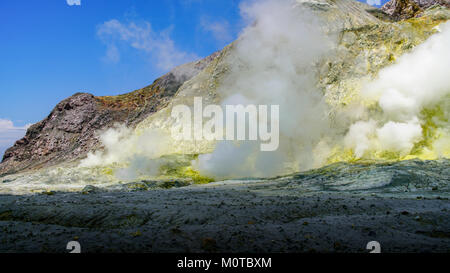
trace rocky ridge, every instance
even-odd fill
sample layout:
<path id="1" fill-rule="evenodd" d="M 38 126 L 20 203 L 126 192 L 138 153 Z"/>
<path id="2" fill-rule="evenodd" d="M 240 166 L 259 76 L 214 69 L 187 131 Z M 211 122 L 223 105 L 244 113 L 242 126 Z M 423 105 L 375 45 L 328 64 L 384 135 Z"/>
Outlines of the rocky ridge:
<path id="1" fill-rule="evenodd" d="M 17 142 L 14 146 L 7 150 L 0 166 L 0 176 L 24 170 L 52 166 L 62 162 L 73 161 L 84 157 L 90 151 L 102 148 L 98 140 L 98 134 L 116 123 L 124 123 L 138 131 L 150 127 L 170 127 L 169 117 L 172 107 L 180 103 L 190 105 L 194 96 L 202 96 L 206 103 L 218 100 L 217 89 L 233 62 L 233 43 L 222 50 L 200 61 L 180 66 L 157 80 L 150 86 L 124 95 L 107 97 L 96 97 L 90 94 L 79 93 L 59 103 L 47 118 L 29 128 L 25 137 Z M 398 21 L 395 14 L 390 15 L 386 12 L 352 0 L 297 0 L 298 5 L 306 6 L 328 21 L 327 31 L 338 35 L 338 46 L 335 54 L 315 67 L 318 72 L 318 84 L 329 104 L 335 107 L 345 107 L 359 89 L 362 80 L 376 76 L 378 71 L 392 63 L 400 56 L 423 42 L 431 35 L 437 31 L 435 27 L 450 18 L 450 12 L 445 0 L 443 5 L 431 5 L 443 0 L 417 1 L 422 11 L 420 16 Z M 191 149 L 186 145 L 172 145 L 176 147 L 184 147 L 184 153 L 204 153 L 210 150 L 214 143 L 207 142 L 198 144 Z M 398 6 L 396 0 L 392 0 L 391 5 Z"/>
<path id="2" fill-rule="evenodd" d="M 381 7 L 381 10 L 394 18 L 398 20 L 408 19 L 414 17 L 418 17 L 422 15 L 425 10 L 433 6 L 438 5 L 444 7 L 450 8 L 450 0 L 391 0 Z"/>
<path id="3" fill-rule="evenodd" d="M 406 20 L 396 21 L 389 17 L 374 16 L 374 8 L 356 1 L 348 0 L 321 0 L 313 1 L 297 0 L 298 4 L 309 7 L 319 16 L 326 19 L 326 32 L 337 36 L 338 42 L 335 54 L 320 61 L 313 69 L 317 72 L 318 78 L 317 84 L 329 105 L 334 109 L 338 109 L 350 104 L 361 88 L 361 84 L 366 80 L 374 78 L 381 69 L 394 63 L 396 59 L 405 53 L 409 52 L 416 46 L 422 43 L 437 31 L 436 26 L 450 19 L 450 10 L 444 7 L 439 7 L 426 10 L 420 18 L 411 18 Z M 141 133 L 149 128 L 163 128 L 169 131 L 174 121 L 170 116 L 172 108 L 179 104 L 193 106 L 193 97 L 198 96 L 202 97 L 205 105 L 211 103 L 216 103 L 220 101 L 218 90 L 231 67 L 235 66 L 239 61 L 236 57 L 234 43 L 222 50 L 219 56 L 195 77 L 181 86 L 176 97 L 162 110 L 139 123 L 135 130 Z M 210 141 L 202 140 L 195 143 L 179 141 L 172 152 L 198 154 L 211 152 L 216 144 Z"/>
<path id="4" fill-rule="evenodd" d="M 129 127 L 133 127 L 147 117 L 165 107 L 184 82 L 192 78 L 215 58 L 219 53 L 215 53 L 203 59 L 177 67 L 148 86 L 143 88 L 123 95 L 98 97 L 88 93 L 78 93 L 60 102 L 45 119 L 31 126 L 27 131 L 25 137 L 19 140 L 5 152 L 0 168 L 0 175 L 19 171 L 25 169 L 38 168 L 78 159 L 86 155 L 89 151 L 100 148 L 98 136 L 100 132 L 113 126 L 117 123 L 124 123 Z"/>

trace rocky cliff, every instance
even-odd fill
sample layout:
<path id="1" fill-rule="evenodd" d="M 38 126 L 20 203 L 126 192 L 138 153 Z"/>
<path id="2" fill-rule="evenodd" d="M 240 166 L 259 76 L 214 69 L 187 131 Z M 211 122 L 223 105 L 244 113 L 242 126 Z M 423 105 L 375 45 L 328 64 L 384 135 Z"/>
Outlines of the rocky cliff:
<path id="1" fill-rule="evenodd" d="M 137 135 L 142 134 L 152 128 L 170 128 L 173 124 L 169 117 L 172 107 L 180 103 L 190 105 L 194 96 L 204 97 L 205 103 L 218 101 L 218 90 L 229 72 L 239 62 L 236 58 L 234 43 L 220 51 L 200 61 L 181 66 L 155 81 L 152 85 L 124 95 L 111 97 L 96 97 L 90 94 L 77 94 L 59 103 L 47 118 L 29 128 L 25 137 L 7 150 L 0 166 L 0 176 L 24 170 L 52 166 L 62 162 L 75 161 L 86 156 L 88 152 L 103 148 L 97 137 L 101 132 L 117 123 L 123 123 L 134 129 Z M 344 107 L 350 103 L 360 88 L 363 80 L 375 77 L 381 69 L 393 63 L 398 58 L 426 40 L 437 31 L 436 26 L 450 18 L 447 0 L 419 1 L 393 0 L 380 10 L 352 0 L 297 0 L 298 5 L 305 6 L 327 22 L 326 32 L 337 37 L 338 42 L 334 54 L 312 67 L 317 73 L 317 86 L 329 104 L 334 108 Z M 210 152 L 215 143 L 207 141 L 203 143 L 172 143 L 172 152 L 190 154 Z M 430 6 L 439 2 L 441 6 Z"/>
<path id="2" fill-rule="evenodd" d="M 415 17 L 421 16 L 425 10 L 433 6 L 438 5 L 444 7 L 450 8 L 450 0 L 391 0 L 381 7 L 381 10 L 398 20 L 407 19 Z"/>
<path id="3" fill-rule="evenodd" d="M 199 61 L 179 66 L 155 81 L 151 85 L 124 95 L 99 97 L 86 93 L 78 93 L 60 102 L 45 119 L 31 126 L 27 131 L 25 137 L 19 140 L 5 152 L 0 168 L 0 174 L 15 172 L 25 169 L 35 168 L 53 165 L 62 162 L 74 160 L 86 156 L 87 152 L 100 148 L 98 138 L 99 133 L 117 123 L 123 123 L 130 127 L 134 127 L 138 123 L 150 115 L 165 107 L 183 83 L 193 77 L 206 67 L 219 53 L 215 53 Z"/>
<path id="4" fill-rule="evenodd" d="M 448 73 L 450 69 L 450 22 L 450 10 L 443 6 L 423 7 L 420 15 L 403 20 L 367 5 L 350 0 L 297 0 L 297 5 L 277 6 L 280 0 L 268 1 L 261 14 L 238 40 L 205 60 L 180 67 L 143 89 L 118 97 L 98 97 L 88 94 L 78 94 L 59 103 L 46 120 L 31 126 L 26 136 L 7 152 L 0 169 L 0 252 L 63 252 L 70 238 L 81 243 L 83 253 L 167 252 L 213 253 L 226 252 L 264 253 L 277 252 L 327 252 L 367 253 L 367 241 L 382 242 L 382 252 L 448 252 L 450 245 L 450 88 Z M 153 133 L 170 129 L 175 123 L 170 111 L 179 104 L 192 106 L 194 97 L 203 97 L 204 105 L 248 96 L 254 104 L 279 104 L 284 107 L 286 128 L 296 130 L 281 131 L 282 144 L 288 143 L 286 158 L 270 152 L 258 158 L 245 143 L 233 150 L 233 146 L 221 146 L 213 141 L 176 141 Z M 290 163 L 291 156 L 304 155 L 302 164 L 310 163 L 324 150 L 333 134 L 339 135 L 335 157 L 325 158 L 319 167 L 268 176 L 246 175 L 236 172 L 259 164 L 268 170 L 278 163 Z M 394 152 L 375 148 L 366 153 L 376 159 L 354 159 L 354 149 L 344 146 L 350 132 L 362 137 L 349 139 L 350 144 L 358 143 L 368 146 L 386 127 L 395 128 L 383 139 L 377 138 L 374 144 L 381 145 L 385 139 Z M 395 149 L 407 142 L 411 127 L 403 116 L 412 105 L 416 119 L 422 122 L 421 140 L 405 155 L 396 154 Z M 207 164 L 241 176 L 220 178 L 214 183 L 193 165 L 203 158 Z M 377 89 L 390 87 L 384 100 L 361 100 L 364 82 L 371 84 L 381 82 Z M 310 139 L 308 134 L 319 128 L 323 118 L 331 122 Z M 112 126 L 116 121 L 128 125 L 108 131 L 97 138 L 99 133 Z M 325 111 L 303 111 L 312 105 L 324 106 Z M 343 122 L 357 127 L 341 126 L 338 133 L 332 127 Z M 331 42 L 326 51 L 317 51 L 329 38 Z M 319 145 L 300 150 L 309 141 Z M 434 147 L 446 156 L 436 159 Z M 326 40 L 315 37 L 323 29 Z M 318 18 L 324 19 L 324 24 L 311 24 Z M 258 97 L 261 93 L 269 98 L 268 103 Z M 371 131 L 366 129 L 372 124 L 379 126 Z M 421 151 L 435 156 L 423 158 Z M 72 159 L 71 164 L 58 164 Z"/>

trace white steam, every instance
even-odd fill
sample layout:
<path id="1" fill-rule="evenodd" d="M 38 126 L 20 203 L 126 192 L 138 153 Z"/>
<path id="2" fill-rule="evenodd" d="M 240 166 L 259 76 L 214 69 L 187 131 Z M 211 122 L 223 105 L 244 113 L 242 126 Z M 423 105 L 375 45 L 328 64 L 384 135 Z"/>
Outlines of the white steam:
<path id="1" fill-rule="evenodd" d="M 370 98 L 379 99 L 380 106 L 386 114 L 400 120 L 410 119 L 419 114 L 420 110 L 433 105 L 446 95 L 450 93 L 450 81 L 449 77 L 450 65 L 450 22 L 441 25 L 441 32 L 436 34 L 431 37 L 424 43 L 416 47 L 411 53 L 407 53 L 400 57 L 395 64 L 380 71 L 377 79 L 366 86 L 362 93 L 365 98 Z"/>
<path id="2" fill-rule="evenodd" d="M 416 118 L 410 122 L 404 123 L 390 121 L 381 128 L 377 130 L 377 137 L 380 142 L 382 151 L 383 150 L 399 152 L 403 155 L 409 154 L 415 143 L 422 139 L 422 129 L 420 124 Z"/>
<path id="3" fill-rule="evenodd" d="M 347 147 L 353 148 L 357 157 L 361 157 L 367 152 L 372 152 L 377 150 L 398 152 L 402 156 L 410 153 L 416 143 L 423 139 L 423 133 L 422 126 L 426 123 L 421 113 L 425 109 L 441 105 L 447 116 L 448 96 L 450 92 L 450 22 L 440 25 L 440 33 L 435 34 L 424 43 L 418 46 L 411 52 L 401 56 L 395 64 L 380 71 L 378 77 L 372 82 L 368 83 L 362 91 L 361 95 L 364 100 L 377 102 L 382 111 L 382 115 L 375 124 L 374 120 L 366 121 L 359 121 L 352 125 L 345 139 Z M 441 136 L 440 143 L 448 142 L 448 117 L 443 117 L 444 121 L 440 126 Z"/>
<path id="4" fill-rule="evenodd" d="M 450 130 L 448 121 L 450 117 L 450 22 L 442 25 L 441 30 L 411 52 L 400 57 L 395 64 L 380 71 L 378 77 L 364 86 L 358 99 L 345 108 L 332 108 L 324 101 L 323 92 L 316 86 L 319 73 L 318 65 L 329 57 L 336 42 L 335 38 L 322 32 L 322 22 L 315 16 L 290 1 L 263 0 L 246 2 L 241 5 L 242 15 L 249 23 L 225 59 L 229 69 L 218 85 L 217 93 L 222 105 L 229 104 L 279 105 L 279 123 L 280 127 L 279 148 L 273 152 L 261 152 L 258 141 L 219 141 L 212 153 L 200 155 L 193 165 L 201 174 L 221 178 L 253 176 L 270 176 L 323 166 L 331 161 L 336 152 L 344 154 L 336 160 L 345 160 L 347 154 L 353 154 L 351 158 L 384 158 L 385 153 L 399 159 L 410 155 L 421 141 L 426 142 L 432 158 L 438 156 L 450 156 Z M 100 137 L 105 149 L 89 155 L 81 164 L 87 167 L 119 164 L 116 174 L 120 179 L 133 179 L 142 175 L 157 175 L 160 166 L 156 158 L 174 152 L 180 145 L 162 130 L 150 129 L 160 127 L 169 130 L 172 125 L 166 115 L 153 120 L 152 125 L 140 130 L 132 130 L 122 127 L 107 131 Z M 437 114 L 425 115 L 423 111 L 437 108 Z M 426 127 L 432 118 L 433 131 Z"/>
<path id="5" fill-rule="evenodd" d="M 217 91 L 225 105 L 234 100 L 234 104 L 279 105 L 280 113 L 280 148 L 274 152 L 259 152 L 259 144 L 226 142 L 220 143 L 212 154 L 200 156 L 196 166 L 202 173 L 218 177 L 249 176 L 269 176 L 287 169 L 293 170 L 310 168 L 315 160 L 312 151 L 324 135 L 330 131 L 329 121 L 327 117 L 328 109 L 321 92 L 315 87 L 317 71 L 315 66 L 330 50 L 331 41 L 322 33 L 320 20 L 300 7 L 294 8 L 294 1 L 279 1 L 269 0 L 245 2 L 241 6 L 241 14 L 251 25 L 245 28 L 227 61 L 231 64 L 230 70 Z M 242 101 L 235 100 L 242 97 Z"/>
<path id="6" fill-rule="evenodd" d="M 357 157 L 362 157 L 367 149 L 371 146 L 371 142 L 369 138 L 374 135 L 376 128 L 376 123 L 374 120 L 370 120 L 366 122 L 362 121 L 359 121 L 353 124 L 350 128 L 344 140 L 346 146 L 352 149 Z"/>
<path id="7" fill-rule="evenodd" d="M 80 167 L 90 167 L 105 166 L 117 164 L 120 169 L 115 173 L 118 179 L 131 180 L 143 175 L 149 175 L 154 176 L 158 175 L 158 163 L 154 160 L 167 153 L 168 148 L 170 145 L 169 137 L 161 131 L 155 130 L 147 130 L 139 134 L 132 130 L 122 125 L 107 130 L 100 135 L 100 140 L 104 147 L 104 149 L 93 153 L 89 153 L 86 159 L 81 162 Z"/>

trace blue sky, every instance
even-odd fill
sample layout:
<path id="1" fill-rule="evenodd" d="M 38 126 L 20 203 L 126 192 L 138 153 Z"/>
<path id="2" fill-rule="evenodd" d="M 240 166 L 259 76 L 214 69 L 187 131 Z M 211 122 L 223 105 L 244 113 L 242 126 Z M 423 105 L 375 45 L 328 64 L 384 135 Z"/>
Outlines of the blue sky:
<path id="1" fill-rule="evenodd" d="M 28 0 L 1 0 L 0 5 L 0 84 L 0 158 L 3 154 L 4 150 L 24 135 L 26 126 L 44 119 L 58 102 L 77 92 L 89 92 L 95 95 L 115 95 L 128 92 L 148 85 L 175 65 L 206 56 L 221 48 L 236 38 L 243 25 L 239 11 L 239 5 L 242 0 L 161 0 L 157 1 L 139 0 L 46 0 L 42 1 Z M 373 4 L 381 0 L 366 0 Z"/>

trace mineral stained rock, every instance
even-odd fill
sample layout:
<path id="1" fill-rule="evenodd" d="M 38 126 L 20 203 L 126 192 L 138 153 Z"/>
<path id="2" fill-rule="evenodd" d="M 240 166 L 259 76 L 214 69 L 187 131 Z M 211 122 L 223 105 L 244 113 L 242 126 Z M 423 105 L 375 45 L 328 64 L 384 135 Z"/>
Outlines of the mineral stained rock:
<path id="1" fill-rule="evenodd" d="M 381 7 L 381 10 L 388 14 L 397 19 L 408 19 L 414 17 L 420 16 L 423 12 L 425 10 L 435 5 L 439 5 L 445 7 L 450 8 L 450 0 L 391 0 Z"/>
<path id="2" fill-rule="evenodd" d="M 15 173 L 19 171 L 53 166 L 63 162 L 75 161 L 86 156 L 88 152 L 102 148 L 98 137 L 99 133 L 117 123 L 122 123 L 138 131 L 144 128 L 155 127 L 170 127 L 169 117 L 173 106 L 179 104 L 191 105 L 194 96 L 202 96 L 205 104 L 218 100 L 217 90 L 230 67 L 234 52 L 233 43 L 222 50 L 200 61 L 180 66 L 157 80 L 149 86 L 124 95 L 107 97 L 97 97 L 84 93 L 75 95 L 59 103 L 46 119 L 30 127 L 25 137 L 7 150 L 0 166 L 0 175 Z M 318 73 L 318 87 L 323 93 L 327 102 L 334 107 L 339 107 L 348 103 L 360 87 L 362 80 L 376 76 L 381 69 L 395 62 L 397 58 L 420 44 L 437 31 L 435 27 L 450 18 L 450 13 L 448 0 L 415 0 L 414 4 L 405 0 L 394 0 L 385 5 L 384 10 L 391 5 L 403 12 L 409 12 L 409 6 L 416 5 L 421 11 L 421 16 L 398 21 L 388 14 L 362 3 L 351 0 L 297 0 L 297 4 L 305 6 L 327 21 L 327 32 L 338 37 L 336 54 L 323 61 L 315 68 Z M 198 143 L 195 149 L 186 149 L 182 152 L 195 154 L 209 152 L 213 143 Z M 189 147 L 174 143 L 173 147 Z M 426 9 L 436 3 L 441 4 Z"/>
<path id="3" fill-rule="evenodd" d="M 375 16 L 373 7 L 351 0 L 341 0 L 337 1 L 325 0 L 310 1 L 298 0 L 298 4 L 311 9 L 318 16 L 325 19 L 327 33 L 337 36 L 336 54 L 328 57 L 311 69 L 317 69 L 318 79 L 317 85 L 322 92 L 328 104 L 333 108 L 343 107 L 351 103 L 361 89 L 361 84 L 365 81 L 376 77 L 380 70 L 394 63 L 396 59 L 405 53 L 410 52 L 413 48 L 427 40 L 431 35 L 437 32 L 436 26 L 450 18 L 450 10 L 444 7 L 428 10 L 424 13 L 422 17 L 399 21 L 393 21 L 389 18 Z M 136 130 L 140 133 L 151 128 L 163 128 L 169 131 L 173 123 L 170 114 L 174 106 L 181 104 L 191 106 L 193 105 L 193 97 L 202 97 L 205 104 L 216 103 L 220 101 L 218 90 L 231 69 L 239 61 L 237 57 L 235 42 L 221 51 L 220 55 L 195 77 L 181 86 L 177 94 L 165 108 L 140 122 Z M 214 143 L 202 140 L 192 145 L 192 142 L 182 141 L 176 142 L 175 147 L 183 147 L 183 150 L 175 150 L 174 153 L 186 153 L 199 154 L 211 152 L 214 148 Z"/>
<path id="4" fill-rule="evenodd" d="M 47 119 L 30 127 L 25 138 L 8 150 L 0 167 L 0 230 L 0 252 L 64 252 L 67 242 L 73 239 L 81 243 L 83 252 L 235 252 L 256 253 L 279 252 L 366 252 L 367 243 L 374 240 L 382 243 L 382 252 L 448 252 L 450 244 L 450 172 L 450 160 L 407 160 L 395 162 L 338 162 L 320 168 L 267 179 L 251 178 L 195 184 L 192 178 L 167 180 L 136 180 L 126 183 L 116 176 L 109 166 L 87 169 L 80 166 L 68 168 L 57 163 L 80 159 L 89 151 L 102 148 L 96 134 L 120 121 L 138 133 L 152 127 L 170 127 L 171 108 L 178 104 L 191 105 L 195 96 L 203 97 L 205 103 L 220 101 L 218 89 L 232 66 L 236 65 L 235 42 L 204 60 L 177 68 L 148 87 L 118 97 L 98 97 L 88 94 L 78 94 L 58 104 Z M 450 10 L 444 6 L 426 7 L 419 2 L 420 16 L 401 20 L 380 10 L 352 0 L 297 0 L 298 4 L 308 7 L 327 21 L 326 31 L 337 38 L 335 53 L 317 65 L 317 86 L 330 106 L 338 108 L 350 103 L 363 80 L 376 77 L 378 72 L 437 32 L 436 26 L 450 19 Z M 197 154 L 208 152 L 210 142 L 188 152 L 168 155 L 163 161 L 167 175 L 186 169 Z M 173 147 L 188 147 L 174 142 Z"/>

